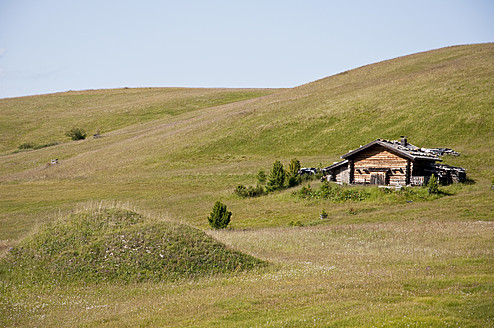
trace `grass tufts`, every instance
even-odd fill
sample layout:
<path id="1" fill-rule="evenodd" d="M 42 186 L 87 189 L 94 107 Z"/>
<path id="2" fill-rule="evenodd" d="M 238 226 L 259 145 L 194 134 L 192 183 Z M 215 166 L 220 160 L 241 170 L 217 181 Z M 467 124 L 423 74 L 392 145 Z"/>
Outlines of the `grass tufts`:
<path id="1" fill-rule="evenodd" d="M 417 201 L 428 201 L 436 199 L 442 196 L 448 195 L 448 193 L 440 191 L 434 193 L 430 193 L 427 188 L 421 187 L 402 187 L 398 189 L 373 187 L 369 186 L 342 186 L 335 183 L 327 182 L 323 182 L 318 189 L 313 189 L 309 184 L 293 192 L 292 195 L 304 199 L 328 200 L 335 203 L 354 202 L 359 202 L 366 201 L 384 203 L 401 203 Z"/>
<path id="2" fill-rule="evenodd" d="M 228 273 L 246 270 L 265 265 L 263 261 L 230 249 L 199 230 L 182 224 L 167 222 L 151 222 L 135 212 L 112 208 L 106 208 L 72 214 L 66 218 L 45 226 L 10 250 L 1 266 L 3 278 L 30 284 L 59 282 L 72 283 L 80 281 L 92 282 L 113 281 L 130 282 L 153 281 L 174 281 L 178 279 L 199 277 L 222 273 Z"/>

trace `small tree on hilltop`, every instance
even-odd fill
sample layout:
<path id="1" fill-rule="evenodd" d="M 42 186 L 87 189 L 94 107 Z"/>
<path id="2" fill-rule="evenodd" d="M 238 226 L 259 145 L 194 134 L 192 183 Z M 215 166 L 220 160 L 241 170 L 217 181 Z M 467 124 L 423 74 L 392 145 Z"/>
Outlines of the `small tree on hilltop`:
<path id="1" fill-rule="evenodd" d="M 223 229 L 227 227 L 230 222 L 230 217 L 231 219 L 232 212 L 227 211 L 227 206 L 219 201 L 217 201 L 214 206 L 212 211 L 208 219 L 211 228 L 216 229 Z"/>
<path id="2" fill-rule="evenodd" d="M 268 178 L 267 184 L 266 188 L 269 192 L 282 189 L 284 188 L 285 178 L 285 172 L 283 166 L 280 161 L 279 162 L 278 160 L 274 162 L 273 167 Z"/>

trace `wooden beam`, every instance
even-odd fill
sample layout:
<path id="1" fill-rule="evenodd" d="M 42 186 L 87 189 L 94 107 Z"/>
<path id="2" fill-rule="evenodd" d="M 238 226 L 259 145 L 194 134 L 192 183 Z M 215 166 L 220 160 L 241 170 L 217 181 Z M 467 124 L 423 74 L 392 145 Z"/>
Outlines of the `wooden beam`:
<path id="1" fill-rule="evenodd" d="M 349 176 L 349 182 L 350 184 L 354 183 L 354 161 L 352 160 L 348 160 Z"/>
<path id="2" fill-rule="evenodd" d="M 406 170 L 406 174 L 405 172 L 406 177 L 405 181 L 407 186 L 408 185 L 410 184 L 411 170 L 411 160 L 408 159 L 407 161 Z"/>

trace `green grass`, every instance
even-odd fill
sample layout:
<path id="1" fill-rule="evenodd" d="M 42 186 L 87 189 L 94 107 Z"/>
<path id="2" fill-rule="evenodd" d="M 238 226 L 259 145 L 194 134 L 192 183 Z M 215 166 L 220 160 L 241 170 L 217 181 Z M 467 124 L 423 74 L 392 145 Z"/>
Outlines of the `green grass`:
<path id="1" fill-rule="evenodd" d="M 24 285 L 5 280 L 1 282 L 0 320 L 4 326 L 262 326 L 371 327 L 430 326 L 493 327 L 493 241 L 494 192 L 491 188 L 494 167 L 494 43 L 446 48 L 399 58 L 356 69 L 292 89 L 275 90 L 185 89 L 158 88 L 85 91 L 0 100 L 0 249 L 5 257 L 9 248 L 22 246 L 37 229 L 89 202 L 118 202 L 131 204 L 139 213 L 208 230 L 207 216 L 218 199 L 232 211 L 231 230 L 207 233 L 233 249 L 273 263 L 267 270 L 181 280 L 177 282 L 122 282 L 31 284 Z M 253 185 L 260 167 L 267 172 L 277 158 L 286 166 L 296 156 L 304 167 L 328 166 L 345 153 L 377 138 L 395 139 L 407 134 L 411 143 L 425 147 L 451 147 L 462 154 L 458 157 L 444 157 L 445 164 L 464 167 L 474 183 L 441 187 L 446 196 L 407 203 L 408 197 L 397 198 L 371 188 L 362 188 L 371 195 L 364 201 L 334 202 L 325 198 L 303 199 L 294 196 L 291 189 L 255 198 L 242 198 L 232 193 L 238 184 Z M 100 129 L 103 137 L 71 142 L 63 133 L 78 125 L 91 135 Z M 49 147 L 12 153 L 21 143 L 47 144 L 53 141 L 63 142 Z M 328 220 L 318 219 L 323 208 L 328 214 Z M 147 222 L 131 233 L 148 230 Z M 291 227 L 289 223 L 299 221 L 304 227 Z M 59 158 L 58 165 L 49 165 L 52 158 Z M 422 188 L 412 190 L 420 196 Z"/>
<path id="2" fill-rule="evenodd" d="M 270 261 L 274 265 L 264 271 L 252 271 L 229 276 L 201 278 L 180 283 L 114 283 L 55 285 L 42 287 L 14 285 L 4 280 L 2 285 L 4 324 L 12 326 L 149 326 L 202 327 L 214 326 L 269 327 L 291 326 L 304 327 L 353 327 L 394 326 L 443 327 L 448 325 L 466 327 L 490 327 L 494 318 L 492 268 L 494 259 L 491 244 L 494 233 L 492 222 L 435 222 L 424 218 L 416 221 L 328 226 L 215 231 L 209 232 L 213 237 L 238 249 L 247 249 L 255 256 Z"/>
<path id="3" fill-rule="evenodd" d="M 265 265 L 262 261 L 241 253 L 229 250 L 223 245 L 214 240 L 201 231 L 182 224 L 167 222 L 147 222 L 141 215 L 127 210 L 100 208 L 77 213 L 41 228 L 18 245 L 9 250 L 5 260 L 0 265 L 3 279 L 19 284 L 60 284 L 67 283 L 117 281 L 121 282 L 144 281 L 173 281 L 178 279 L 199 277 L 213 274 L 237 272 Z"/>
<path id="4" fill-rule="evenodd" d="M 0 152 L 5 152 L 16 147 L 21 144 L 41 141 L 46 143 L 54 141 L 61 142 L 71 140 L 64 135 L 69 129 L 75 126 L 82 128 L 88 132 L 89 136 L 98 132 L 105 133 L 127 126 L 178 115 L 197 110 L 255 98 L 272 93 L 275 90 L 265 89 L 215 89 L 153 88 L 127 89 L 78 91 L 73 91 L 62 93 L 18 98 L 0 99 L 1 116 L 0 125 Z M 40 117 L 50 117 L 40 121 Z"/>

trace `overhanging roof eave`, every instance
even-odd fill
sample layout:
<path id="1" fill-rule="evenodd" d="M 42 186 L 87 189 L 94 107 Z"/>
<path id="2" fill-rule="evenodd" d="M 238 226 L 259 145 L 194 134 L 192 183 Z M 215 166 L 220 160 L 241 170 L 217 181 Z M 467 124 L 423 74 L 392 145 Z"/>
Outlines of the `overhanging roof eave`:
<path id="1" fill-rule="evenodd" d="M 350 158 L 354 155 L 375 145 L 379 145 L 392 152 L 406 158 L 411 160 L 415 160 L 415 157 L 412 155 L 390 146 L 378 139 L 375 140 L 368 144 L 351 151 L 346 154 L 341 156 L 341 158 L 345 159 L 349 159 Z"/>
<path id="2" fill-rule="evenodd" d="M 381 141 L 380 139 L 376 139 L 370 143 L 349 152 L 341 156 L 342 159 L 351 159 L 354 155 L 371 147 L 375 145 L 379 145 L 393 153 L 404 158 L 414 161 L 416 160 L 439 161 L 443 161 L 439 158 L 434 156 L 432 157 L 428 157 L 417 155 L 419 156 L 414 156 L 414 155 L 391 146 L 386 143 Z"/>

